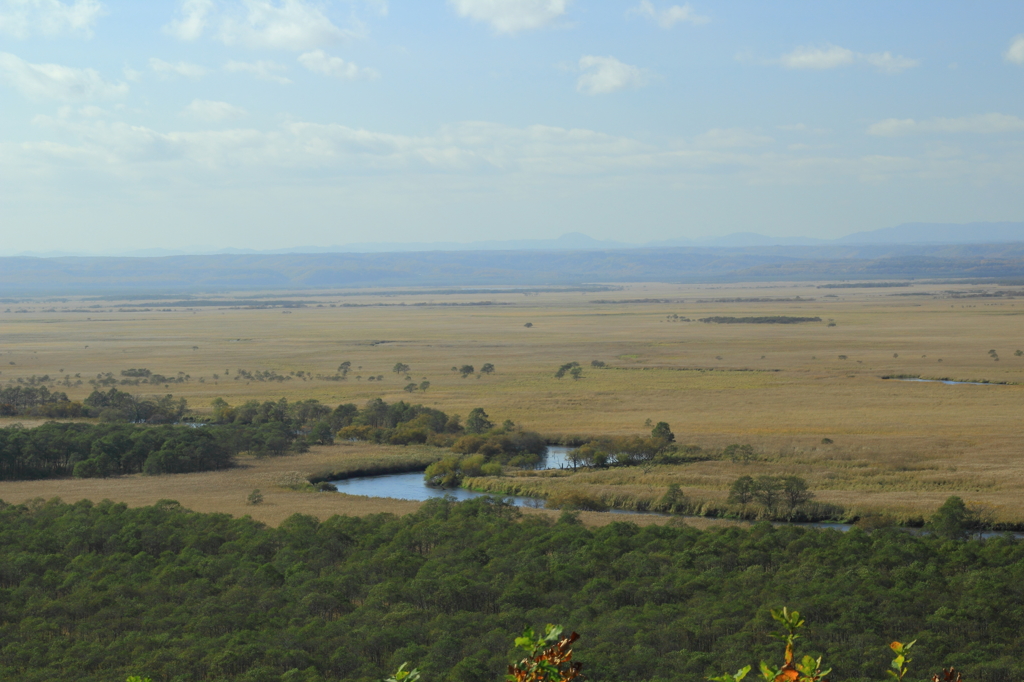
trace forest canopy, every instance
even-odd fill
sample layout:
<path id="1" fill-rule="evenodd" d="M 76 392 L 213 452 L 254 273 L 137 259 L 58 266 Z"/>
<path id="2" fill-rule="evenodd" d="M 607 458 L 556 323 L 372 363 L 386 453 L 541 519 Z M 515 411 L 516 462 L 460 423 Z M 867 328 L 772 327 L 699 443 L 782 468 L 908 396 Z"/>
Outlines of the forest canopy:
<path id="1" fill-rule="evenodd" d="M 499 680 L 513 656 L 509 634 L 555 622 L 584 635 L 574 651 L 589 679 L 696 682 L 741 664 L 779 656 L 770 611 L 788 604 L 807 620 L 800 653 L 823 655 L 837 680 L 877 681 L 890 662 L 889 642 L 915 640 L 914 671 L 931 671 L 953 664 L 976 682 L 1007 682 L 1024 678 L 1024 544 L 1010 537 L 960 541 L 887 529 L 843 533 L 761 523 L 753 527 L 701 531 L 688 527 L 616 523 L 591 530 L 567 513 L 556 523 L 487 498 L 461 503 L 436 499 L 409 516 L 334 517 L 324 521 L 297 514 L 275 528 L 221 514 L 194 514 L 169 501 L 131 510 L 123 504 L 39 502 L 0 508 L 0 679 L 107 681 L 138 675 L 154 679 L 378 681 L 408 660 L 431 682 Z"/>

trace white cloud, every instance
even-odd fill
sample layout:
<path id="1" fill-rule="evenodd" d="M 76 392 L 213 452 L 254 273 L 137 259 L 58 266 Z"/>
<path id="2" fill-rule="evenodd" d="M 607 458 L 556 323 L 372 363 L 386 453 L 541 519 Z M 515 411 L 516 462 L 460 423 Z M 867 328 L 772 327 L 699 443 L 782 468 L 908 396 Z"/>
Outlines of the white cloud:
<path id="1" fill-rule="evenodd" d="M 207 23 L 207 18 L 214 6 L 212 0 L 183 0 L 181 4 L 180 18 L 173 20 L 164 27 L 164 31 L 182 40 L 191 41 L 198 39 L 202 35 Z"/>
<path id="2" fill-rule="evenodd" d="M 23 39 L 35 35 L 55 36 L 65 34 L 81 34 L 89 38 L 92 34 L 92 27 L 103 12 L 103 5 L 97 0 L 76 0 L 71 4 L 66 4 L 57 0 L 0 0 L 0 33 Z"/>
<path id="3" fill-rule="evenodd" d="M 244 11 L 224 17 L 219 36 L 226 45 L 238 44 L 252 48 L 267 48 L 297 50 L 306 50 L 330 44 L 355 36 L 354 32 L 339 28 L 316 6 L 302 0 L 282 0 L 280 6 L 269 0 L 243 0 Z"/>
<path id="4" fill-rule="evenodd" d="M 203 121 L 214 122 L 237 119 L 248 114 L 245 110 L 221 101 L 215 101 L 195 99 L 181 112 L 183 116 Z"/>
<path id="5" fill-rule="evenodd" d="M 863 60 L 882 71 L 889 73 L 898 73 L 910 68 L 915 67 L 919 65 L 919 61 L 900 56 L 893 56 L 889 51 L 882 53 L 874 53 L 860 56 Z"/>
<path id="6" fill-rule="evenodd" d="M 351 62 L 347 62 L 340 58 L 328 55 L 322 50 L 316 50 L 301 54 L 297 60 L 308 70 L 325 75 L 349 80 L 364 77 L 376 77 L 377 73 L 373 69 L 361 68 Z"/>
<path id="7" fill-rule="evenodd" d="M 805 46 L 798 47 L 791 52 L 780 57 L 779 61 L 785 68 L 824 70 L 861 63 L 867 63 L 887 73 L 897 73 L 918 65 L 919 61 L 898 55 L 894 56 L 890 52 L 863 54 L 838 46 L 830 45 L 824 48 Z"/>
<path id="8" fill-rule="evenodd" d="M 135 183 L 142 181 L 179 181 L 184 177 L 208 190 L 230 178 L 231 186 L 263 187 L 270 176 L 294 179 L 296 170 L 302 170 L 308 186 L 341 187 L 335 178 L 349 178 L 358 183 L 377 177 L 391 197 L 396 187 L 421 187 L 426 178 L 442 179 L 461 193 L 469 183 L 494 183 L 490 187 L 507 187 L 509 183 L 585 181 L 589 197 L 594 186 L 614 186 L 631 177 L 642 183 L 654 178 L 668 178 L 671 185 L 707 187 L 727 181 L 731 197 L 739 186 L 813 186 L 834 181 L 876 184 L 901 178 L 960 183 L 1024 179 L 1024 156 L 1011 150 L 992 155 L 975 150 L 917 157 L 834 154 L 801 149 L 791 151 L 777 145 L 745 150 L 742 145 L 759 144 L 758 135 L 741 130 L 711 130 L 688 141 L 659 144 L 587 130 L 536 125 L 520 128 L 485 122 L 466 122 L 443 127 L 432 134 L 413 136 L 327 124 L 290 121 L 270 130 L 232 128 L 166 132 L 100 119 L 40 116 L 33 121 L 41 129 L 54 129 L 62 139 L 0 146 L 0 174 L 17 180 L 30 168 L 42 173 L 67 169 L 72 182 L 84 171 L 108 174 Z"/>
<path id="9" fill-rule="evenodd" d="M 867 132 L 872 135 L 889 137 L 923 133 L 961 133 L 992 134 L 1018 132 L 1024 131 L 1024 119 L 1011 115 L 990 113 L 976 116 L 953 118 L 936 118 L 920 121 L 912 119 L 887 119 L 869 126 Z"/>
<path id="10" fill-rule="evenodd" d="M 279 73 L 287 70 L 287 67 L 274 62 L 261 60 L 254 62 L 241 62 L 232 60 L 225 64 L 224 69 L 230 73 L 249 73 L 260 79 L 275 82 L 284 85 L 289 84 L 293 81 L 283 76 L 279 75 Z"/>
<path id="11" fill-rule="evenodd" d="M 153 71 L 162 75 L 177 75 L 192 78 L 199 78 L 205 75 L 209 71 L 205 67 L 195 64 L 184 62 L 170 63 L 157 58 L 151 58 L 149 61 L 150 67 Z"/>
<path id="12" fill-rule="evenodd" d="M 702 148 L 734 148 L 757 147 L 773 143 L 774 139 L 770 137 L 757 134 L 748 130 L 737 128 L 724 129 L 720 128 L 714 128 L 698 136 L 693 140 L 696 146 Z"/>
<path id="13" fill-rule="evenodd" d="M 636 14 L 653 19 L 663 28 L 668 29 L 680 22 L 686 22 L 697 25 L 706 23 L 710 21 L 709 17 L 696 14 L 689 3 L 682 5 L 673 5 L 663 10 L 657 10 L 650 0 L 641 0 L 639 5 L 629 10 L 628 14 Z"/>
<path id="14" fill-rule="evenodd" d="M 547 25 L 564 15 L 571 0 L 448 0 L 458 15 L 489 23 L 497 32 L 512 34 L 525 30 L 537 29 Z"/>
<path id="15" fill-rule="evenodd" d="M 826 49 L 806 47 L 798 47 L 790 53 L 782 56 L 780 60 L 783 66 L 792 69 L 828 69 L 854 64 L 856 55 L 850 50 L 836 46 L 830 46 Z"/>
<path id="16" fill-rule="evenodd" d="M 1024 65 L 1024 33 L 1015 37 L 1007 50 L 1004 54 L 1004 59 L 1009 62 L 1020 65 Z"/>
<path id="17" fill-rule="evenodd" d="M 646 75 L 642 69 L 626 64 L 611 56 L 605 57 L 586 55 L 579 60 L 579 68 L 583 72 L 577 81 L 577 92 L 593 95 L 610 93 L 628 87 L 639 87 L 645 84 L 647 80 Z"/>
<path id="18" fill-rule="evenodd" d="M 0 52 L 0 81 L 16 89 L 30 99 L 39 100 L 81 101 L 117 97 L 127 93 L 129 87 L 125 84 L 113 84 L 103 80 L 96 70 L 75 68 L 54 64 L 32 64 L 24 61 L 12 54 Z"/>

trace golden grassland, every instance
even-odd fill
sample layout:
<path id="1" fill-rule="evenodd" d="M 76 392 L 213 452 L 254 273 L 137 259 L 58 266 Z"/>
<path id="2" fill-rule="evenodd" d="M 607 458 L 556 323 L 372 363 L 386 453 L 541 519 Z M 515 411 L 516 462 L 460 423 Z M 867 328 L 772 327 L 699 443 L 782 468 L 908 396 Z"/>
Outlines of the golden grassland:
<path id="1" fill-rule="evenodd" d="M 497 423 L 507 419 L 551 437 L 570 434 L 619 435 L 644 433 L 646 420 L 669 422 L 679 441 L 715 450 L 731 443 L 751 443 L 760 459 L 747 465 L 716 461 L 643 471 L 619 469 L 577 476 L 573 485 L 603 486 L 634 495 L 656 495 L 670 483 L 679 483 L 688 495 L 722 499 L 731 481 L 742 474 L 791 473 L 806 477 L 820 500 L 858 509 L 926 515 L 952 493 L 991 506 L 1001 520 L 1024 521 L 1024 458 L 1019 437 L 1024 393 L 1024 358 L 1013 353 L 1024 346 L 1024 298 L 979 296 L 997 290 L 1023 295 L 1020 288 L 917 282 L 907 288 L 819 289 L 812 284 L 626 285 L 618 291 L 462 294 L 425 293 L 291 292 L 286 298 L 307 302 L 306 307 L 256 309 L 229 305 L 126 308 L 118 301 L 20 301 L 0 313 L 0 384 L 37 376 L 94 378 L 98 373 L 145 367 L 165 375 L 189 374 L 188 383 L 127 388 L 143 395 L 174 393 L 202 412 L 219 395 L 234 404 L 250 399 L 317 399 L 325 403 L 410 400 L 462 415 L 481 405 Z M 237 369 L 329 375 L 346 359 L 354 367 L 346 382 L 296 378 L 281 383 L 235 380 Z M 694 319 L 709 316 L 821 316 L 821 324 L 715 324 L 675 321 L 671 314 Z M 106 491 L 143 486 L 142 478 L 117 481 L 35 483 L 32 490 L 101 487 Z M 954 386 L 880 379 L 890 373 L 1009 383 Z M 402 391 L 408 380 L 390 371 L 397 361 L 411 365 L 410 380 L 431 382 L 427 393 Z M 583 379 L 553 379 L 556 367 L 572 360 L 585 365 Z M 452 366 L 495 364 L 496 374 L 461 378 Z M 320 496 L 288 492 L 300 512 Z M 81 400 L 93 389 L 85 384 L 61 389 Z M 251 470 L 201 475 L 221 483 Z M 255 509 L 231 506 L 224 498 L 222 512 L 255 514 Z M 379 503 L 364 500 L 345 509 L 368 509 Z M 204 483 L 210 500 L 219 500 L 214 483 Z M 453 306 L 485 300 L 504 305 Z M 591 359 L 606 362 L 606 369 L 590 369 Z"/>

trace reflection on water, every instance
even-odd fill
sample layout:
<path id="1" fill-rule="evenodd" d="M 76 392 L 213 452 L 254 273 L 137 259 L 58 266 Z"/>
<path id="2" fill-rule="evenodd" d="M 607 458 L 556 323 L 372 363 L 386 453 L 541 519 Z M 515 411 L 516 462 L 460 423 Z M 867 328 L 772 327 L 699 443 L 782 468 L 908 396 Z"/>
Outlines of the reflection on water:
<path id="1" fill-rule="evenodd" d="M 353 495 L 421 501 L 449 496 L 461 501 L 486 495 L 461 488 L 449 489 L 430 488 L 424 482 L 423 472 L 408 473 L 354 478 L 332 482 L 340 492 Z M 525 497 L 502 496 L 513 501 L 516 506 L 543 507 L 543 500 Z"/>
<path id="2" fill-rule="evenodd" d="M 466 500 L 488 495 L 460 488 L 452 489 L 439 489 L 425 486 L 423 472 L 360 477 L 330 482 L 345 494 L 419 501 L 450 496 L 458 500 Z M 568 467 L 567 454 L 572 448 L 561 446 L 549 446 L 545 457 L 536 469 L 556 469 Z M 516 506 L 529 507 L 544 507 L 543 499 L 517 496 L 501 496 L 512 501 Z"/>
<path id="3" fill-rule="evenodd" d="M 571 468 L 568 459 L 568 453 L 574 448 L 563 446 L 548 446 L 545 457 L 536 468 L 540 470 Z"/>

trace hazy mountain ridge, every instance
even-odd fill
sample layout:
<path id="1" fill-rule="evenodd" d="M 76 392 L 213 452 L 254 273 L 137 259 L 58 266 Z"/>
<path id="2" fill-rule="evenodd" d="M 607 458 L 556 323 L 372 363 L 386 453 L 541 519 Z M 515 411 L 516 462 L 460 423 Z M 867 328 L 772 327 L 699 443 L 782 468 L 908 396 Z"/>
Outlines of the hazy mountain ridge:
<path id="1" fill-rule="evenodd" d="M 0 295 L 63 293 L 210 291 L 417 286 L 528 285 L 571 285 L 600 282 L 698 282 L 956 277 L 1024 278 L 1024 243 L 927 246 L 844 245 L 732 248 L 677 248 L 556 251 L 477 251 L 345 254 L 246 254 L 137 258 L 115 257 L 35 258 L 18 257 L 0 258 Z"/>
<path id="2" fill-rule="evenodd" d="M 677 238 L 637 244 L 593 238 L 579 232 L 567 233 L 553 239 L 490 240 L 467 242 L 423 242 L 401 243 L 370 242 L 325 246 L 302 246 L 264 250 L 237 248 L 211 249 L 197 246 L 178 249 L 148 248 L 113 254 L 84 254 L 58 251 L 17 253 L 12 256 L 41 257 L 163 257 L 181 255 L 263 255 L 353 253 L 402 253 L 470 251 L 562 251 L 663 248 L 667 247 L 704 248 L 737 248 L 782 246 L 901 245 L 961 245 L 1024 242 L 1024 222 L 979 222 L 963 224 L 929 223 L 910 223 L 869 231 L 857 232 L 834 240 L 805 237 L 773 237 L 751 232 L 739 232 L 719 237 L 700 239 Z"/>

